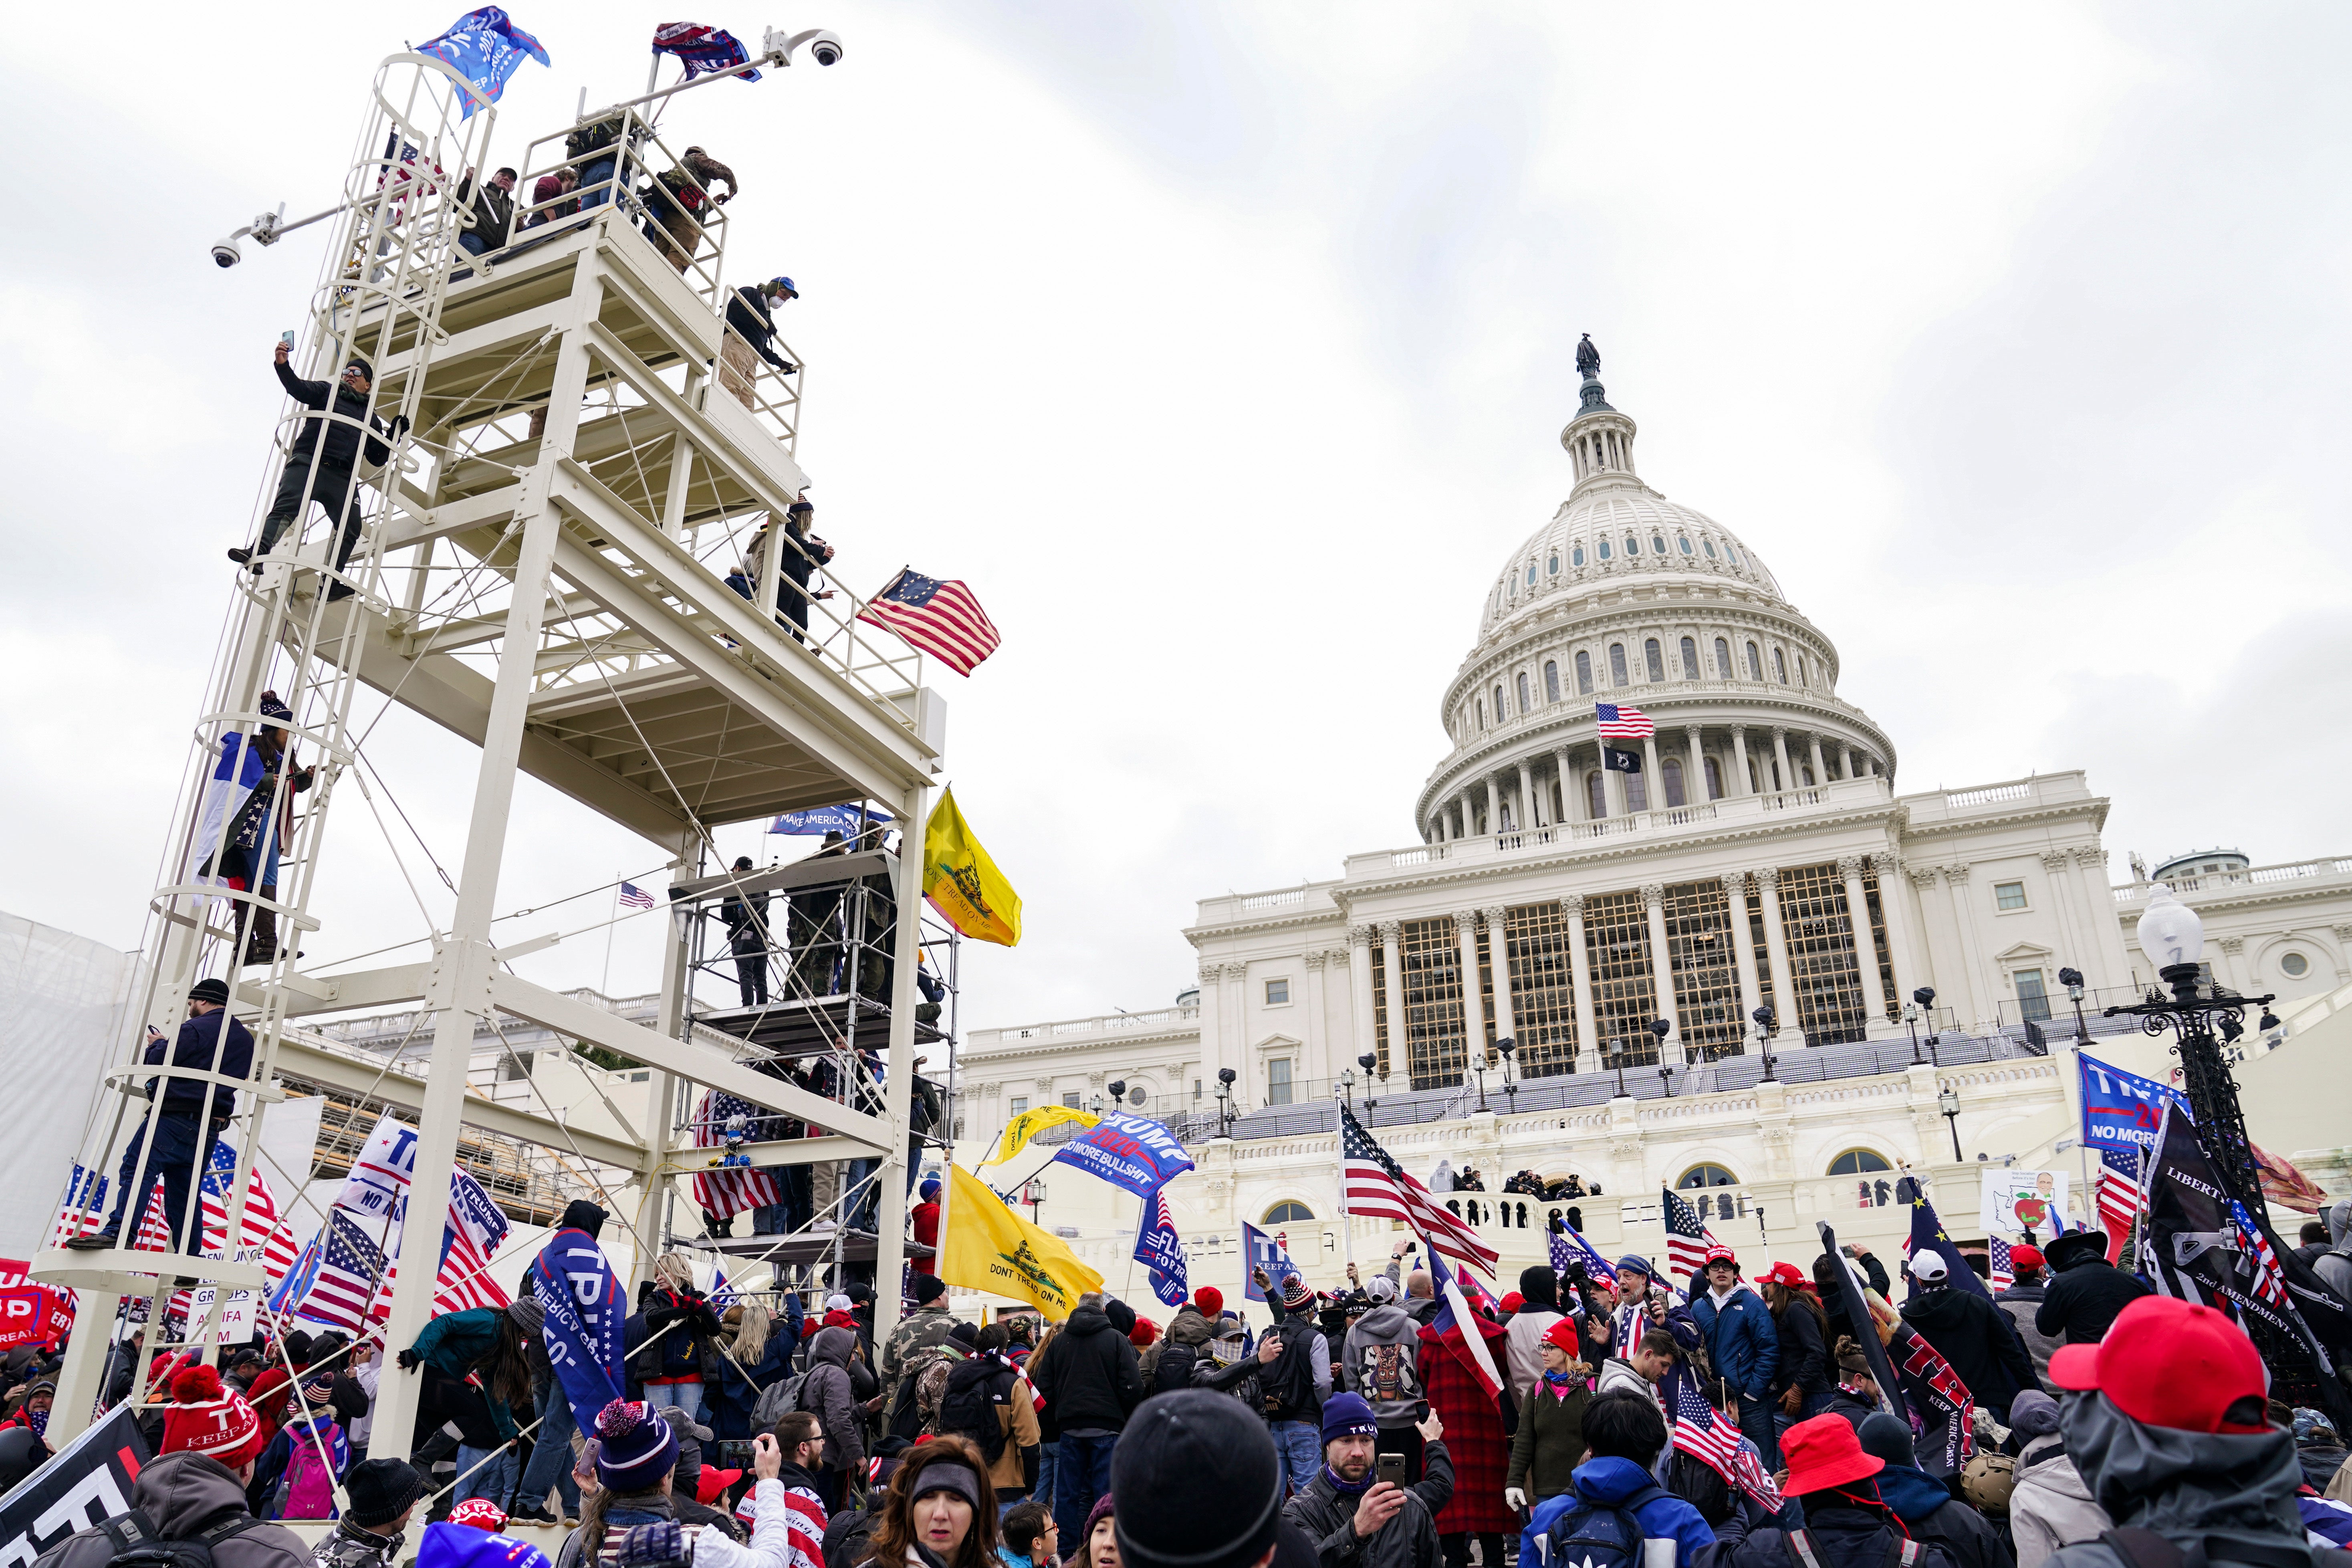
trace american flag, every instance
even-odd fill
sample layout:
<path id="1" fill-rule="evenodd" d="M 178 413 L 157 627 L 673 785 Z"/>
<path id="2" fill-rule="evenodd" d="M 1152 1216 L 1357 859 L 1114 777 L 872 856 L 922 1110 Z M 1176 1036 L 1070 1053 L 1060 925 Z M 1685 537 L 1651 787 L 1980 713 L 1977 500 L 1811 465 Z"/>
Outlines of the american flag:
<path id="1" fill-rule="evenodd" d="M 242 1222 L 238 1257 L 261 1260 L 270 1281 L 279 1280 L 298 1258 L 299 1248 L 279 1213 L 274 1194 L 258 1167 L 247 1172 L 247 1196 Z M 226 1214 L 229 1190 L 237 1161 L 237 1152 L 224 1141 L 215 1142 L 209 1169 L 201 1184 L 201 1225 L 199 1252 L 206 1258 L 226 1258 Z M 152 1186 L 133 1247 L 139 1250 L 166 1251 L 171 1243 L 160 1176 Z"/>
<path id="2" fill-rule="evenodd" d="M 2145 1152 L 2137 1147 L 2118 1151 L 2103 1147 L 2100 1151 L 2101 1163 L 2097 1175 L 2095 1201 L 2099 1221 L 2109 1236 L 2108 1256 L 2120 1256 L 2122 1244 L 2129 1236 L 2142 1206 L 2143 1194 L 2140 1169 Z"/>
<path id="3" fill-rule="evenodd" d="M 387 1266 L 384 1254 L 349 1215 L 339 1209 L 330 1211 L 315 1279 L 297 1306 L 298 1315 L 359 1332 L 365 1329 Z"/>
<path id="4" fill-rule="evenodd" d="M 1740 1436 L 1738 1429 L 1701 1395 L 1691 1379 L 1677 1376 L 1671 1380 L 1675 1396 L 1671 1446 L 1711 1467 L 1727 1481 L 1734 1481 Z"/>
<path id="5" fill-rule="evenodd" d="M 620 883 L 619 902 L 622 907 L 643 910 L 654 907 L 655 900 L 650 893 L 627 881 Z"/>
<path id="6" fill-rule="evenodd" d="M 824 1568 L 824 1539 L 828 1517 L 821 1498 L 805 1487 L 787 1486 L 785 1492 L 787 1528 L 783 1568 Z M 747 1491 L 737 1505 L 736 1517 L 749 1531 L 756 1526 L 754 1492 Z M 878 1458 L 868 1464 L 869 1481 L 880 1481 L 876 1470 L 888 1460 Z"/>
<path id="7" fill-rule="evenodd" d="M 2292 1304 L 2277 1257 L 2262 1230 L 2241 1203 L 2231 1198 L 2230 1207 L 2232 1223 L 2237 1232 L 2239 1256 L 2253 1273 L 2252 1290 L 2258 1299 L 2282 1310 Z"/>
<path id="8" fill-rule="evenodd" d="M 2000 1237 L 1991 1237 L 1988 1242 L 1990 1283 L 1993 1291 L 1997 1293 L 2013 1286 L 2015 1279 L 2010 1244 Z"/>
<path id="9" fill-rule="evenodd" d="M 959 674 L 967 675 L 997 648 L 1001 640 L 997 630 L 963 582 L 931 580 L 905 568 L 857 614 L 856 620 L 895 630 L 911 645 L 943 660 Z"/>
<path id="10" fill-rule="evenodd" d="M 1343 1211 L 1352 1215 L 1396 1218 L 1424 1237 L 1434 1253 L 1442 1252 L 1466 1264 L 1492 1273 L 1498 1263 L 1498 1253 L 1485 1244 L 1461 1219 L 1433 1201 L 1423 1184 L 1405 1173 L 1369 1134 L 1344 1104 L 1339 1107 L 1343 1166 Z"/>
<path id="11" fill-rule="evenodd" d="M 1709 1247 L 1720 1245 L 1700 1219 L 1693 1206 L 1670 1188 L 1662 1188 L 1662 1215 L 1666 1228 L 1669 1273 L 1679 1279 L 1686 1279 L 1702 1270 Z"/>
<path id="12" fill-rule="evenodd" d="M 752 1208 L 777 1205 L 784 1201 L 780 1182 L 772 1171 L 755 1167 L 735 1167 L 698 1172 L 694 1178 L 695 1201 L 710 1215 L 721 1220 Z M 711 1090 L 705 1096 L 692 1121 L 694 1147 L 717 1147 L 725 1142 L 727 1122 L 733 1117 L 740 1115 L 747 1119 L 747 1135 L 757 1140 L 761 1135 L 760 1122 L 771 1113 L 738 1097 Z"/>
<path id="13" fill-rule="evenodd" d="M 1654 736 L 1655 731 L 1654 722 L 1638 708 L 1600 702 L 1595 709 L 1599 736 L 1603 739 L 1637 739 Z"/>
<path id="14" fill-rule="evenodd" d="M 68 1189 L 54 1223 L 51 1246 L 61 1248 L 70 1239 L 97 1231 L 103 1223 L 108 1177 L 77 1163 L 72 1168 Z"/>
<path id="15" fill-rule="evenodd" d="M 1556 1274 L 1566 1275 L 1572 1261 L 1580 1258 L 1593 1279 L 1604 1281 L 1613 1278 L 1614 1265 L 1580 1233 L 1563 1224 L 1560 1227 L 1550 1232 L 1548 1240 L 1550 1264 Z"/>

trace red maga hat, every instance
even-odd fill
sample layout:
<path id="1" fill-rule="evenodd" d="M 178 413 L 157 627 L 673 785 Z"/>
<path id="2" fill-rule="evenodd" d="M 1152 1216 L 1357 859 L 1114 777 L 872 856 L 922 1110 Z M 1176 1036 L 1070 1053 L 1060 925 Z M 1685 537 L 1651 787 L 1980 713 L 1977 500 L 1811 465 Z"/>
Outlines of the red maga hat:
<path id="1" fill-rule="evenodd" d="M 2268 1388 L 2260 1355 L 2243 1331 L 2219 1310 L 2167 1297 L 2150 1295 L 2133 1301 L 2118 1314 L 2105 1338 L 2097 1343 L 2063 1346 L 2052 1355 L 2050 1379 L 2068 1390 L 2098 1390 L 2134 1420 L 2146 1426 L 2206 1434 L 2256 1435 L 2268 1429 L 2260 1405 Z M 2252 1424 L 2233 1424 L 2225 1419 L 2231 1405 L 2250 1397 L 2258 1403 Z"/>

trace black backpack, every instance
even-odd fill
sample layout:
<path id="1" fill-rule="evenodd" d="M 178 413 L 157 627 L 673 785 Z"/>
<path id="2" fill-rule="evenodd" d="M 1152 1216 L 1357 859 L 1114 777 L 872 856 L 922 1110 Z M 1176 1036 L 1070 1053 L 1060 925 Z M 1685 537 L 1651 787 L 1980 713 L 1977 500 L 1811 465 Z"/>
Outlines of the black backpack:
<path id="1" fill-rule="evenodd" d="M 170 1539 L 163 1538 L 142 1510 L 135 1510 L 102 1521 L 99 1527 L 107 1536 L 114 1548 L 109 1568 L 213 1568 L 213 1548 L 234 1536 L 252 1529 L 261 1522 L 240 1510 L 187 1537 Z"/>
<path id="2" fill-rule="evenodd" d="M 998 1406 L 1011 1397 L 1012 1383 L 1009 1373 L 1000 1368 L 995 1374 L 974 1379 L 958 1387 L 951 1372 L 949 1386 L 943 1395 L 938 1415 L 939 1432 L 963 1436 L 979 1447 L 985 1460 L 992 1467 L 1003 1451 L 1005 1437 L 1003 1424 L 997 1415 Z"/>
<path id="3" fill-rule="evenodd" d="M 1642 1488 L 1617 1505 L 1599 1504 L 1581 1500 L 1553 1521 L 1544 1539 L 1546 1563 L 1561 1568 L 1643 1568 L 1644 1531 L 1635 1514 L 1638 1508 L 1668 1494 L 1653 1485 Z"/>
<path id="4" fill-rule="evenodd" d="M 2226 1549 L 2220 1554 L 2209 1555 L 2210 1540 L 2198 1542 L 2186 1551 L 2158 1532 L 2137 1527 L 2120 1527 L 2102 1533 L 2097 1539 L 2132 1568 L 2207 1568 L 2208 1563 L 2242 1563 L 2257 1564 L 2259 1568 L 2352 1568 L 2352 1551 L 2311 1545 L 2281 1538 L 2275 1546 L 2263 1547 L 2240 1539 L 2220 1543 Z"/>
<path id="5" fill-rule="evenodd" d="M 874 1511 L 864 1509 L 845 1509 L 830 1518 L 824 1531 L 822 1549 L 825 1568 L 856 1568 L 870 1556 L 870 1539 L 876 1521 Z"/>

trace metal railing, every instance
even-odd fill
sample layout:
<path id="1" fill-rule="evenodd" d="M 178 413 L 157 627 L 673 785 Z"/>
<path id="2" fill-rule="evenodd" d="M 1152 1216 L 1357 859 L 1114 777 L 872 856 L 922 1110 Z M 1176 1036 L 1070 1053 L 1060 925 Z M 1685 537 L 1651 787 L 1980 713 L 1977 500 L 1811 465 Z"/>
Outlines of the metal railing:
<path id="1" fill-rule="evenodd" d="M 2352 858 L 2329 858 L 2265 866 L 2239 868 L 2219 872 L 2173 875 L 2160 880 L 2176 893 L 2214 893 L 2273 888 L 2303 881 L 2352 876 Z M 2112 893 L 2118 905 L 2142 902 L 2158 882 L 2152 880 L 2113 887 Z"/>

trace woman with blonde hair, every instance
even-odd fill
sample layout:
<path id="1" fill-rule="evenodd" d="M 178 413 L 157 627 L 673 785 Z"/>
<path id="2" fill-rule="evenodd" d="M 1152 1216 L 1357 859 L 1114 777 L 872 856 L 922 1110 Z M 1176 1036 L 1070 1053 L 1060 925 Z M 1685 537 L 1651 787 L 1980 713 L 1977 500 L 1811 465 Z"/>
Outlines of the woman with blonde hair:
<path id="1" fill-rule="evenodd" d="M 988 1568 L 997 1562 L 998 1513 L 995 1494 L 983 1457 L 971 1442 L 956 1436 L 938 1436 L 910 1448 L 891 1479 L 870 1538 L 870 1568 Z"/>
<path id="2" fill-rule="evenodd" d="M 786 1317 L 781 1324 L 759 1302 L 748 1301 L 729 1306 L 722 1317 L 717 1379 L 709 1388 L 709 1423 L 717 1437 L 739 1440 L 754 1436 L 752 1415 L 761 1393 L 792 1376 L 793 1354 L 798 1345 L 800 1316 L 797 1296 L 786 1293 Z"/>
<path id="3" fill-rule="evenodd" d="M 628 1373 L 644 1389 L 646 1400 L 658 1406 L 678 1406 L 698 1420 L 706 1412 L 706 1381 L 715 1388 L 719 1359 L 716 1342 L 721 1325 L 702 1294 L 695 1288 L 692 1261 L 683 1254 L 669 1252 L 656 1260 L 650 1291 L 638 1312 L 625 1326 L 624 1342 L 629 1352 Z"/>

